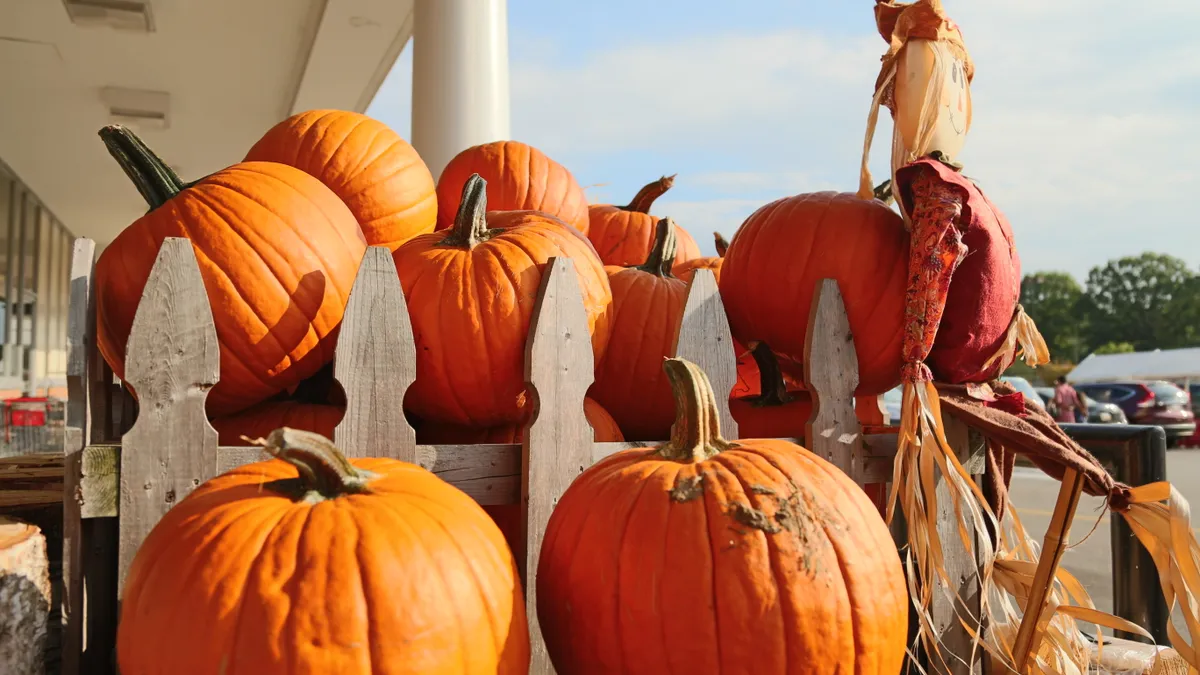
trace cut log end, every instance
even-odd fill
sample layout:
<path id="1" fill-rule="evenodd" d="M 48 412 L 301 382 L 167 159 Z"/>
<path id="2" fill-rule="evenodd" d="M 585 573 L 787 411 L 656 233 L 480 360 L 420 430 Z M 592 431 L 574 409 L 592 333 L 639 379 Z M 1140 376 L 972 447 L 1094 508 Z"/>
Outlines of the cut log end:
<path id="1" fill-rule="evenodd" d="M 37 526 L 0 516 L 0 672 L 9 675 L 41 675 L 44 671 L 44 661 L 51 596 L 49 564 L 45 537 Z"/>

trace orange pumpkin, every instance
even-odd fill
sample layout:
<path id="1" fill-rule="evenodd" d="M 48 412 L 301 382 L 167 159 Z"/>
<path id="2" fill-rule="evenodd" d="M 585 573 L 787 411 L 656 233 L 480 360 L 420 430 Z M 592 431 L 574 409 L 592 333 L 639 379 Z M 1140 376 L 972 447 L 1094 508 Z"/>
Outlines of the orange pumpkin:
<path id="1" fill-rule="evenodd" d="M 385 124 L 360 113 L 337 110 L 310 110 L 290 117 L 271 128 L 248 152 L 244 161 L 271 161 L 295 167 L 319 179 L 345 202 L 358 221 L 368 244 L 386 246 L 393 250 L 413 236 L 433 231 L 437 214 L 437 201 L 433 176 L 413 147 Z"/>
<path id="2" fill-rule="evenodd" d="M 860 369 L 859 395 L 879 395 L 899 383 L 909 241 L 901 217 L 881 202 L 862 200 L 852 193 L 819 192 L 780 199 L 756 210 L 737 231 L 722 262 L 720 288 L 733 335 L 744 344 L 762 341 L 771 345 L 784 371 L 801 378 L 807 326 L 817 284 L 824 278 L 837 279 L 845 302 Z"/>
<path id="3" fill-rule="evenodd" d="M 653 202 L 673 186 L 675 176 L 665 176 L 642 188 L 628 205 L 620 206 L 607 204 L 589 206 L 590 229 L 588 235 L 603 262 L 608 265 L 625 267 L 639 265 L 646 260 L 655 244 L 658 218 L 648 214 Z M 699 247 L 687 231 L 676 225 L 675 236 L 677 244 L 672 263 L 678 264 L 701 256 Z"/>
<path id="4" fill-rule="evenodd" d="M 779 368 L 778 362 L 766 343 L 759 343 L 751 352 L 756 363 L 759 380 L 759 393 L 729 400 L 730 413 L 738 425 L 738 434 L 744 438 L 805 438 L 806 425 L 812 415 L 812 400 L 807 391 L 789 386 Z"/>
<path id="5" fill-rule="evenodd" d="M 670 387 L 662 367 L 662 359 L 672 354 L 687 293 L 687 284 L 671 275 L 670 269 L 676 244 L 675 237 L 676 227 L 670 217 L 658 221 L 656 242 L 644 264 L 636 267 L 606 266 L 612 293 L 612 336 L 605 360 L 597 372 L 590 393 L 612 415 L 628 440 L 638 441 L 661 440 L 669 435 L 675 408 Z"/>
<path id="6" fill-rule="evenodd" d="M 263 444 L 277 459 L 245 465 L 204 483 L 164 515 L 137 551 L 123 592 L 117 640 L 117 659 L 121 673 L 341 673 L 349 675 L 385 672 L 401 675 L 527 673 L 529 666 L 529 640 L 522 590 L 514 560 L 498 528 L 469 496 L 419 466 L 389 459 L 345 459 L 327 438 L 287 428 L 274 431 Z"/>
<path id="7" fill-rule="evenodd" d="M 237 412 L 297 384 L 330 362 L 349 293 L 367 245 L 353 215 L 336 195 L 315 178 L 295 168 L 271 162 L 243 162 L 187 185 L 128 129 L 110 125 L 99 132 L 106 145 L 150 205 L 150 211 L 122 231 L 102 252 L 95 267 L 98 349 L 118 377 L 124 378 L 127 340 L 139 302 L 161 244 L 167 236 L 191 239 L 210 303 L 220 349 L 220 381 L 207 395 L 207 410 L 215 416 Z"/>
<path id="8" fill-rule="evenodd" d="M 487 201 L 491 210 L 535 210 L 554 216 L 586 235 L 588 231 L 588 207 L 584 192 L 570 171 L 534 147 L 515 141 L 497 141 L 468 148 L 453 158 L 444 169 L 437 182 L 438 229 L 451 228 L 460 206 L 463 185 L 472 174 L 479 174 L 487 183 Z"/>
<path id="9" fill-rule="evenodd" d="M 274 429 L 286 427 L 317 433 L 332 439 L 335 427 L 339 424 L 345 413 L 342 407 L 328 404 L 284 399 L 286 400 L 268 400 L 235 414 L 211 418 L 210 423 L 218 433 L 220 445 L 233 446 L 245 445 L 242 436 L 253 438 L 267 437 Z"/>
<path id="10" fill-rule="evenodd" d="M 405 396 L 408 413 L 422 420 L 484 428 L 518 423 L 529 415 L 524 369 L 527 336 L 545 266 L 552 257 L 566 256 L 572 259 L 585 305 L 596 363 L 601 363 L 609 340 L 609 307 L 612 293 L 602 265 L 587 239 L 555 217 L 532 211 L 487 211 L 486 182 L 473 174 L 463 189 L 464 195 L 453 230 L 422 235 L 399 247 L 393 255 L 407 301 L 416 345 L 416 381 Z"/>
<path id="11" fill-rule="evenodd" d="M 672 273 L 678 278 L 685 282 L 690 282 L 696 269 L 708 269 L 712 271 L 719 284 L 721 266 L 723 262 L 723 257 L 728 247 L 728 243 L 719 232 L 713 232 L 716 245 L 717 256 L 709 257 L 700 257 L 678 263 L 673 266 Z"/>
<path id="12" fill-rule="evenodd" d="M 905 656 L 909 599 L 900 559 L 886 524 L 856 484 L 835 466 L 791 442 L 769 439 L 728 441 L 721 438 L 713 391 L 702 371 L 683 359 L 669 359 L 666 364 L 680 408 L 670 441 L 655 448 L 620 451 L 586 469 L 566 490 L 549 519 L 536 576 L 538 619 L 550 658 L 559 673 L 647 675 L 671 672 L 838 673 L 899 673 Z"/>

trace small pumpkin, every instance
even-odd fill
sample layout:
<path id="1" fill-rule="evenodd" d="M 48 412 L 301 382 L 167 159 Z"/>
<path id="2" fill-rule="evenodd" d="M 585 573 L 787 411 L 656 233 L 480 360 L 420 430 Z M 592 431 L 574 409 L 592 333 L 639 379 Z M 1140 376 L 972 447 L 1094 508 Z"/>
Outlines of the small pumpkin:
<path id="1" fill-rule="evenodd" d="M 265 401 L 238 413 L 211 418 L 210 424 L 218 433 L 218 444 L 228 446 L 243 446 L 242 436 L 253 438 L 267 437 L 274 429 L 285 427 L 316 433 L 332 439 L 335 427 L 339 424 L 345 413 L 343 407 L 322 403 L 282 399 Z"/>
<path id="2" fill-rule="evenodd" d="M 438 214 L 437 230 L 451 227 L 461 204 L 462 187 L 471 175 L 478 174 L 487 182 L 487 201 L 493 211 L 534 210 L 554 216 L 586 235 L 589 227 L 587 201 L 583 190 L 569 170 L 532 146 L 516 141 L 497 141 L 471 147 L 457 154 L 443 170 L 437 184 Z"/>
<path id="3" fill-rule="evenodd" d="M 859 395 L 881 395 L 900 381 L 901 353 L 909 241 L 901 216 L 881 202 L 862 200 L 852 193 L 819 192 L 784 198 L 763 206 L 751 214 L 732 239 L 721 267 L 720 288 L 732 332 L 743 344 L 763 341 L 771 345 L 784 371 L 801 378 L 809 316 L 818 283 L 825 278 L 836 279 L 844 299 L 860 370 Z"/>
<path id="4" fill-rule="evenodd" d="M 723 257 L 728 247 L 728 243 L 719 232 L 714 232 L 717 255 L 710 257 L 698 257 L 675 264 L 671 270 L 674 275 L 685 282 L 690 282 L 696 269 L 707 269 L 713 272 L 715 279 L 719 282 L 721 266 L 723 262 Z"/>
<path id="5" fill-rule="evenodd" d="M 566 256 L 572 260 L 582 293 L 596 362 L 602 362 L 610 337 L 609 310 L 612 294 L 603 267 L 587 239 L 555 217 L 535 211 L 487 211 L 486 182 L 477 173 L 467 180 L 453 230 L 420 235 L 397 249 L 393 255 L 408 306 L 416 345 L 416 381 L 405 396 L 409 414 L 421 420 L 482 428 L 520 423 L 529 413 L 524 370 L 527 337 L 546 263 L 553 257 Z"/>
<path id="6" fill-rule="evenodd" d="M 649 211 L 654 202 L 673 186 L 675 176 L 664 176 L 642 188 L 628 205 L 622 206 L 607 204 L 589 206 L 590 229 L 588 235 L 603 262 L 608 265 L 625 267 L 639 265 L 647 259 L 656 241 L 658 217 L 650 215 Z M 678 264 L 702 256 L 698 246 L 687 230 L 675 225 L 676 250 L 671 264 Z"/>
<path id="7" fill-rule="evenodd" d="M 612 293 L 612 336 L 604 362 L 597 371 L 590 393 L 614 418 L 627 439 L 635 441 L 661 440 L 669 435 L 675 408 L 669 383 L 662 369 L 662 359 L 672 354 L 678 332 L 679 322 L 688 292 L 687 284 L 673 276 L 670 271 L 676 245 L 675 234 L 677 228 L 670 218 L 658 220 L 656 242 L 644 263 L 636 267 L 605 266 Z"/>
<path id="8" fill-rule="evenodd" d="M 759 378 L 758 394 L 731 399 L 729 405 L 730 413 L 738 425 L 738 433 L 745 438 L 804 438 L 806 434 L 806 425 L 813 413 L 812 400 L 807 391 L 789 386 L 779 368 L 778 362 L 768 345 L 760 342 L 751 350 Z"/>
<path id="9" fill-rule="evenodd" d="M 321 109 L 298 113 L 275 125 L 248 152 L 244 161 L 271 161 L 295 167 L 319 179 L 344 201 L 358 221 L 368 244 L 395 248 L 415 235 L 434 231 L 438 208 L 434 180 L 428 168 L 413 147 L 384 123 L 357 112 Z"/>
<path id="10" fill-rule="evenodd" d="M 111 125 L 99 131 L 104 143 L 149 204 L 151 210 L 123 230 L 100 254 L 95 269 L 98 349 L 118 377 L 124 379 L 126 346 L 137 307 L 162 243 L 168 236 L 191 239 L 210 304 L 220 349 L 220 380 L 207 395 L 207 409 L 212 416 L 235 413 L 298 384 L 330 362 L 349 293 L 367 246 L 354 216 L 336 195 L 315 178 L 295 168 L 272 162 L 241 162 L 187 185 L 129 129 Z"/>
<path id="11" fill-rule="evenodd" d="M 847 474 L 801 447 L 775 438 L 729 441 L 721 438 L 713 390 L 699 367 L 680 358 L 664 362 L 680 407 L 670 440 L 657 448 L 622 450 L 586 469 L 566 490 L 549 519 L 536 576 L 538 619 L 550 658 L 559 673 L 648 675 L 671 672 L 838 673 L 899 673 L 906 652 L 909 599 L 900 558 L 884 521 Z"/>
<path id="12" fill-rule="evenodd" d="M 137 550 L 123 593 L 117 639 L 117 661 L 122 674 L 177 673 L 420 673 L 526 674 L 530 664 L 529 641 L 522 589 L 512 555 L 497 527 L 470 497 L 420 466 L 389 459 L 346 459 L 326 437 L 284 427 L 259 440 L 276 459 L 245 465 L 205 482 L 166 513 Z"/>

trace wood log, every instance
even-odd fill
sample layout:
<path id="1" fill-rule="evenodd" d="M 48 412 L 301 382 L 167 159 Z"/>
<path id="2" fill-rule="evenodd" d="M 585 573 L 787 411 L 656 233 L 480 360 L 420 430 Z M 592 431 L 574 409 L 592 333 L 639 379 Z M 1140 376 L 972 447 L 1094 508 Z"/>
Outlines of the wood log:
<path id="1" fill-rule="evenodd" d="M 0 673 L 7 675 L 42 675 L 44 671 L 44 659 L 51 599 L 51 588 L 46 540 L 40 529 L 33 525 L 5 517 L 0 517 Z"/>
<path id="2" fill-rule="evenodd" d="M 1089 645 L 1090 657 L 1090 665 L 1089 672 L 1101 675 L 1186 675 L 1188 668 L 1186 661 L 1172 647 L 1158 646 L 1122 639 L 1107 637 L 1104 641 L 1103 650 L 1095 641 Z"/>

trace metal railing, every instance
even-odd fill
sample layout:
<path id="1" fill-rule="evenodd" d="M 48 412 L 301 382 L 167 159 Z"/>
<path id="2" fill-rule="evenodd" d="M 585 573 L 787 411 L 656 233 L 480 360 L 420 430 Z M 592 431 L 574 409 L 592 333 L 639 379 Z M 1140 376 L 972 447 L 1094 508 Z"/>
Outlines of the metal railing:
<path id="1" fill-rule="evenodd" d="M 1113 613 L 1146 629 L 1160 646 L 1170 644 L 1167 633 L 1170 613 L 1162 593 L 1158 572 L 1149 553 L 1136 538 L 1124 518 L 1114 515 L 1110 520 L 1112 558 Z M 1116 480 L 1134 487 L 1167 479 L 1166 432 L 1159 426 L 1103 424 L 1061 424 L 1063 430 L 1104 464 Z M 1142 637 L 1116 630 L 1118 638 L 1143 641 Z"/>

